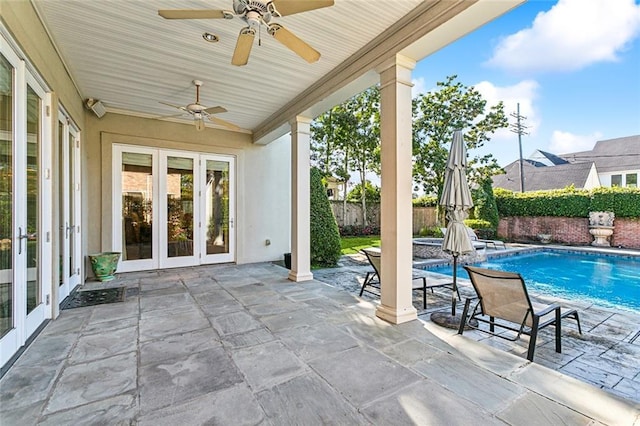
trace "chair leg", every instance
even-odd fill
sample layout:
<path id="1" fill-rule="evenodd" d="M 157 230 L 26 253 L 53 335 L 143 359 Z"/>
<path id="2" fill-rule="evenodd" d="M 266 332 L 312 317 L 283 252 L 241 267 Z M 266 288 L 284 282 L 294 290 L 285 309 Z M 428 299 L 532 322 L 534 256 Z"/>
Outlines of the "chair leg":
<path id="1" fill-rule="evenodd" d="M 472 299 L 468 298 L 467 299 L 464 306 L 458 331 L 458 334 L 462 335 L 465 327 L 466 323 L 467 316 L 471 300 Z"/>
<path id="2" fill-rule="evenodd" d="M 539 324 L 539 317 L 535 315 L 533 317 L 533 322 L 531 330 L 530 339 L 527 355 L 528 360 L 533 362 L 536 340 L 537 342 L 537 336 Z"/>
<path id="3" fill-rule="evenodd" d="M 489 323 L 490 328 L 490 332 L 495 332 L 495 317 L 491 316 L 490 317 L 490 325 Z"/>
<path id="4" fill-rule="evenodd" d="M 576 321 L 579 333 L 580 334 L 582 334 L 580 321 L 578 312 L 575 310 L 573 310 L 568 313 L 564 316 L 574 319 Z"/>
<path id="5" fill-rule="evenodd" d="M 561 319 L 561 311 L 560 307 L 559 307 L 555 309 L 555 331 L 556 343 L 556 347 L 555 349 L 557 353 L 561 353 Z"/>
<path id="6" fill-rule="evenodd" d="M 427 288 L 426 277 L 422 277 L 423 287 L 423 309 L 426 310 L 427 308 Z"/>
<path id="7" fill-rule="evenodd" d="M 367 285 L 368 285 L 371 278 L 371 272 L 367 272 L 365 279 L 361 288 L 361 290 L 359 296 L 362 296 L 364 290 Z"/>

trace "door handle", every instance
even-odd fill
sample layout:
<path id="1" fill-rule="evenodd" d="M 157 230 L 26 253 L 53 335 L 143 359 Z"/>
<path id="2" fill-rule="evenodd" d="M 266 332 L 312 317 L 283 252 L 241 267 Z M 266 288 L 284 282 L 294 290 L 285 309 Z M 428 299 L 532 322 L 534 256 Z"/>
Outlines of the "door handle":
<path id="1" fill-rule="evenodd" d="M 18 254 L 21 254 L 22 252 L 22 241 L 23 239 L 27 239 L 29 236 L 28 234 L 24 234 L 22 233 L 22 229 L 23 228 L 19 227 L 19 230 L 17 238 L 18 238 L 19 250 Z"/>

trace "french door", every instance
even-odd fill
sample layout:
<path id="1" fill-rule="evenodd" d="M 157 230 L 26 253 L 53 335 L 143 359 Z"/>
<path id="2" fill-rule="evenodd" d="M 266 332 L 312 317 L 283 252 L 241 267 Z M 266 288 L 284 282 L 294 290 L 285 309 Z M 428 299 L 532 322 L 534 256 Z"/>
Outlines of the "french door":
<path id="1" fill-rule="evenodd" d="M 48 286 L 43 285 L 51 281 L 50 260 L 51 248 L 49 242 L 51 219 L 50 204 L 50 169 L 42 166 L 49 163 L 50 151 L 44 141 L 49 140 L 51 135 L 45 119 L 49 98 L 44 89 L 27 69 L 24 62 L 9 47 L 4 36 L 0 35 L 0 366 L 4 365 L 18 350 L 50 314 L 48 307 L 50 296 Z"/>
<path id="2" fill-rule="evenodd" d="M 113 216 L 114 250 L 122 252 L 119 270 L 128 271 L 189 266 L 207 263 L 229 262 L 234 260 L 235 245 L 234 224 L 234 161 L 233 157 L 129 146 L 114 145 L 113 158 L 114 182 Z"/>
<path id="3" fill-rule="evenodd" d="M 59 247 L 59 257 L 58 262 L 59 268 L 58 301 L 62 302 L 81 281 L 82 256 L 80 249 L 81 245 L 80 222 L 80 142 L 78 130 L 62 110 L 58 115 L 58 165 L 59 227 L 58 235 Z"/>

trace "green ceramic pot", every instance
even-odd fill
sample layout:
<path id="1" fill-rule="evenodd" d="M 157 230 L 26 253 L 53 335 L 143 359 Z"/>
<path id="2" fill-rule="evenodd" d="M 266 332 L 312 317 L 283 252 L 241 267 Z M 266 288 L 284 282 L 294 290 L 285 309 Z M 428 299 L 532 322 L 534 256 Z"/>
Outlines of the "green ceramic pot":
<path id="1" fill-rule="evenodd" d="M 101 253 L 88 255 L 89 257 L 94 274 L 99 281 L 109 281 L 115 278 L 114 276 L 121 253 L 119 252 L 105 252 Z"/>

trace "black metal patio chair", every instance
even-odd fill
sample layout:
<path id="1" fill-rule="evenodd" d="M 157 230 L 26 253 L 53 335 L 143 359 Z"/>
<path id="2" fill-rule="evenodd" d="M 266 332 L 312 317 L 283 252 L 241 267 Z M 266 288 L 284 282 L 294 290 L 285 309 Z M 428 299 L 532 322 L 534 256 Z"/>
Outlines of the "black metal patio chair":
<path id="1" fill-rule="evenodd" d="M 362 249 L 361 252 L 366 255 L 369 262 L 373 269 L 373 271 L 368 271 L 360 291 L 360 297 L 366 291 L 374 294 L 378 294 L 365 289 L 369 286 L 376 288 L 380 290 L 381 253 L 379 248 L 371 248 L 367 249 Z M 428 283 L 425 275 L 421 274 L 412 274 L 412 281 L 419 281 L 421 285 L 411 288 L 415 291 L 422 291 L 423 295 L 423 309 L 427 310 L 427 289 L 431 289 L 432 293 L 434 288 L 439 287 L 453 288 L 451 283 Z M 458 292 L 458 300 L 461 300 L 460 295 Z"/>
<path id="2" fill-rule="evenodd" d="M 523 334 L 530 336 L 527 355 L 529 362 L 533 360 L 538 331 L 550 325 L 555 327 L 555 351 L 561 354 L 561 323 L 563 318 L 571 318 L 576 320 L 578 331 L 582 334 L 578 312 L 574 309 L 564 310 L 557 304 L 546 305 L 532 302 L 528 294 L 524 280 L 519 273 L 500 271 L 468 266 L 464 266 L 468 273 L 472 284 L 477 294 L 478 301 L 473 310 L 469 313 L 471 301 L 477 298 L 468 298 L 465 303 L 458 333 L 463 334 L 465 326 L 489 333 L 508 340 L 515 341 Z M 495 332 L 495 326 L 517 332 L 515 339 Z M 478 327 L 471 324 L 474 319 L 489 325 L 489 331 Z"/>

